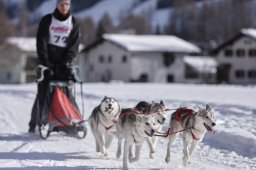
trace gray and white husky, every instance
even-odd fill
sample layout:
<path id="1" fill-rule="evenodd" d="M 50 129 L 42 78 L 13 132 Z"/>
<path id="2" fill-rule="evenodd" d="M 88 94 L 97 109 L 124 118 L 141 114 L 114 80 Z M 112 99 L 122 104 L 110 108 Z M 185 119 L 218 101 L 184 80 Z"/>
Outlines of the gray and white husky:
<path id="1" fill-rule="evenodd" d="M 164 124 L 167 116 L 167 111 L 169 111 L 170 110 L 166 109 L 164 102 L 162 100 L 158 103 L 152 102 L 151 104 L 147 102 L 143 101 L 140 102 L 134 107 L 143 113 L 144 114 L 151 114 L 153 115 L 156 122 L 157 128 L 156 127 L 156 132 L 161 132 L 163 124 Z M 148 145 L 149 145 L 150 151 L 149 157 L 152 159 L 153 159 L 153 155 L 155 152 L 155 150 L 157 142 L 158 137 L 154 136 L 150 137 L 148 137 L 146 141 L 147 141 Z M 137 159 L 139 159 L 138 157 Z"/>
<path id="2" fill-rule="evenodd" d="M 150 115 L 139 114 L 135 112 L 125 112 L 120 115 L 120 117 L 117 126 L 118 150 L 117 148 L 117 150 L 116 157 L 119 159 L 121 155 L 122 139 L 125 139 L 124 147 L 123 160 L 123 169 L 128 169 L 128 155 L 129 157 L 129 161 L 132 162 L 135 160 L 129 155 L 131 154 L 130 149 L 133 144 L 137 145 L 136 146 L 136 155 L 139 155 L 140 150 L 143 142 L 146 138 L 151 136 L 154 134 L 156 127 L 156 123 L 154 117 Z"/>
<path id="3" fill-rule="evenodd" d="M 115 99 L 111 97 L 107 97 L 105 96 L 104 98 L 98 106 L 94 108 L 89 118 L 89 123 L 92 130 L 93 135 L 95 139 L 96 145 L 96 152 L 100 152 L 105 155 L 108 155 L 107 150 L 111 144 L 113 137 L 111 133 L 116 131 L 116 124 L 118 120 L 119 114 L 121 113 L 121 109 L 118 101 Z"/>
<path id="4" fill-rule="evenodd" d="M 184 147 L 183 150 L 184 155 L 183 158 L 183 163 L 185 167 L 190 163 L 190 158 L 192 154 L 192 153 L 198 144 L 202 141 L 204 136 L 207 131 L 213 132 L 215 128 L 213 128 L 216 124 L 214 118 L 214 113 L 208 104 L 205 109 L 199 109 L 199 111 L 195 112 L 193 110 L 185 108 L 180 108 L 178 109 L 172 114 L 169 127 L 169 141 L 167 149 L 167 154 L 165 160 L 167 163 L 170 162 L 170 148 L 175 138 L 177 133 L 175 132 L 183 132 L 182 138 Z M 190 143 L 191 145 L 189 149 L 189 147 Z"/>

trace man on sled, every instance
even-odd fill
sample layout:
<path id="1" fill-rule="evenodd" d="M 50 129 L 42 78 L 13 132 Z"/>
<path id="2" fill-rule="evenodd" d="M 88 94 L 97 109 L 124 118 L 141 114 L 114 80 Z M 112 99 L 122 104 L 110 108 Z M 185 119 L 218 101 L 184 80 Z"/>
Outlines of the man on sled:
<path id="1" fill-rule="evenodd" d="M 37 125 L 41 125 L 48 122 L 50 116 L 47 114 L 52 112 L 55 93 L 50 95 L 51 100 L 50 101 L 52 105 L 45 110 L 45 105 L 49 105 L 45 99 L 49 97 L 49 89 L 49 84 L 53 81 L 60 81 L 68 83 L 70 81 L 77 82 L 75 72 L 73 68 L 78 68 L 73 66 L 74 59 L 78 52 L 79 40 L 79 26 L 76 20 L 70 13 L 70 7 L 71 3 L 70 0 L 57 0 L 57 6 L 54 12 L 43 17 L 40 22 L 37 34 L 37 51 L 39 59 L 40 65 L 38 72 L 41 73 L 41 77 L 38 81 L 38 92 L 33 106 L 31 115 L 31 119 L 29 123 L 29 132 L 34 133 Z M 66 90 L 61 89 L 60 92 L 63 91 L 66 93 L 67 98 L 71 98 L 70 97 L 71 90 Z M 74 110 L 78 110 L 75 112 L 79 112 L 77 107 L 73 100 L 70 99 L 71 103 L 73 104 Z M 54 116 L 54 118 L 59 119 Z"/>

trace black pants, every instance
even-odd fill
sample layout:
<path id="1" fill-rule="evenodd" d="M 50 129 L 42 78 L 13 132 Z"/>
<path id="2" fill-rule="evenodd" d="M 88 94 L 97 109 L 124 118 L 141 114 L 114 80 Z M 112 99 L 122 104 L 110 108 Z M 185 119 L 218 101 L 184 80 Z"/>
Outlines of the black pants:
<path id="1" fill-rule="evenodd" d="M 43 106 L 44 108 L 45 97 L 46 99 L 47 90 L 49 85 L 49 81 L 48 80 L 44 80 L 38 84 L 38 89 L 37 93 L 36 98 L 33 105 L 31 115 L 31 119 L 29 123 L 29 128 L 31 129 L 35 129 L 33 128 L 37 127 L 35 126 L 40 124 L 41 117 L 42 111 Z"/>

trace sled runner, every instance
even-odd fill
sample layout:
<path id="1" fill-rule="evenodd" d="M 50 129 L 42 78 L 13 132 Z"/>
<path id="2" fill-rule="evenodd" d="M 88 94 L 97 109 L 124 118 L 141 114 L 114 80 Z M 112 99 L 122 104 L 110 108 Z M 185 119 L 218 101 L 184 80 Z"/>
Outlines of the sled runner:
<path id="1" fill-rule="evenodd" d="M 70 66 L 71 77 L 68 78 L 68 80 L 63 80 L 58 77 L 54 76 L 50 69 L 46 67 L 40 65 L 38 68 L 38 76 L 37 83 L 39 83 L 45 79 L 44 74 L 46 70 L 52 74 L 51 78 L 48 82 L 47 90 L 43 104 L 41 107 L 38 105 L 39 121 L 38 120 L 39 130 L 40 136 L 45 139 L 47 139 L 51 132 L 64 132 L 67 134 L 81 139 L 85 137 L 87 133 L 87 129 L 85 125 L 83 120 L 84 120 L 83 116 L 80 112 L 75 99 L 75 94 L 76 92 L 74 83 L 77 82 L 81 84 L 81 92 L 82 94 L 82 82 L 77 75 L 79 68 L 78 66 Z M 83 98 L 81 94 L 82 102 L 83 106 Z"/>

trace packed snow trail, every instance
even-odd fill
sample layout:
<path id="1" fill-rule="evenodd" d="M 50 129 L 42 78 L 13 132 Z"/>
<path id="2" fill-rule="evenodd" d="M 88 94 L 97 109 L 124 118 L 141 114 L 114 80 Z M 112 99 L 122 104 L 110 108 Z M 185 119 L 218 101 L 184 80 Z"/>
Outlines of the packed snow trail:
<path id="1" fill-rule="evenodd" d="M 192 155 L 192 162 L 187 169 L 182 166 L 183 147 L 180 136 L 176 139 L 171 149 L 171 162 L 166 165 L 165 160 L 167 139 L 163 138 L 159 139 L 154 159 L 149 159 L 149 152 L 148 147 L 145 143 L 142 148 L 140 161 L 128 165 L 132 169 L 163 169 L 174 170 L 178 169 L 201 170 L 252 170 L 256 169 L 256 106 L 253 104 L 256 100 L 256 88 L 253 86 L 222 86 L 188 85 L 138 84 L 87 84 L 84 86 L 85 112 L 85 118 L 87 118 L 94 107 L 97 106 L 105 95 L 115 97 L 120 103 L 122 107 L 133 107 L 139 100 L 155 101 L 163 100 L 168 108 L 176 108 L 182 106 L 192 107 L 196 110 L 199 106 L 202 107 L 206 104 L 210 104 L 216 113 L 217 125 L 215 134 L 207 134 L 202 142 Z M 53 133 L 47 140 L 43 140 L 37 135 L 27 133 L 31 109 L 36 93 L 36 84 L 30 84 L 26 85 L 0 85 L 0 169 L 22 169 L 26 170 L 33 169 L 55 170 L 78 169 L 120 169 L 122 166 L 122 160 L 115 159 L 115 154 L 117 147 L 117 140 L 114 140 L 110 148 L 109 155 L 110 156 L 106 157 L 95 151 L 95 143 L 89 127 L 87 137 L 81 140 L 61 134 Z M 81 101 L 78 93 L 77 101 L 81 107 Z M 168 129 L 168 117 L 164 130 Z"/>

